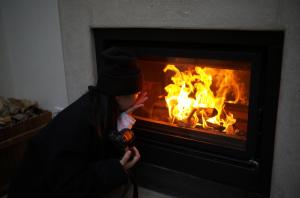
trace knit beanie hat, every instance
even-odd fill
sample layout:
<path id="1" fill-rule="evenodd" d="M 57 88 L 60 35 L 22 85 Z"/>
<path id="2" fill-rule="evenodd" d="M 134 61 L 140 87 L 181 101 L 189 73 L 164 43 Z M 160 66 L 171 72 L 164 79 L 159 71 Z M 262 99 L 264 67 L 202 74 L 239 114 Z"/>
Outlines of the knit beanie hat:
<path id="1" fill-rule="evenodd" d="M 141 70 L 138 67 L 136 61 L 136 57 L 133 52 L 120 48 L 115 47 L 111 47 L 101 53 L 101 57 L 100 59 L 102 62 L 99 69 L 101 70 L 98 77 L 97 90 L 104 94 L 117 96 L 120 95 L 128 95 L 136 93 L 141 91 L 143 79 Z"/>

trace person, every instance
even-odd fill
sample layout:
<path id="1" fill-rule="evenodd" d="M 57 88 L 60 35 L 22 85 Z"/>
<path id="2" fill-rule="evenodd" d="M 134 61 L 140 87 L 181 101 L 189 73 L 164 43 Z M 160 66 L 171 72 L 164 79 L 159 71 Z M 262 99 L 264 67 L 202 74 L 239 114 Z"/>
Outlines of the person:
<path id="1" fill-rule="evenodd" d="M 56 198 L 65 197 L 91 198 L 98 197 L 122 197 L 125 193 L 130 191 L 129 171 L 140 160 L 140 154 L 136 146 L 120 148 L 111 138 L 110 134 L 118 134 L 123 130 L 130 130 L 135 121 L 131 114 L 136 109 L 142 107 L 147 98 L 147 93 L 142 93 L 142 74 L 136 63 L 136 58 L 134 54 L 121 48 L 112 47 L 101 53 L 101 70 L 96 86 L 90 86 L 88 91 L 61 112 L 29 142 L 21 164 L 16 175 L 12 181 L 8 193 L 8 198 L 23 197 Z"/>

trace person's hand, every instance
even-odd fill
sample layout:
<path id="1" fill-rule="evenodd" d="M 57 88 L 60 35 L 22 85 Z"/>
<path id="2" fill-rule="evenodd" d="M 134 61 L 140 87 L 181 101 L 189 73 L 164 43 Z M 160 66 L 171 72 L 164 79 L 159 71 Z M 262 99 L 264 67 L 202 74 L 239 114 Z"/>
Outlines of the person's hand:
<path id="1" fill-rule="evenodd" d="M 121 160 L 120 161 L 120 162 L 124 169 L 126 171 L 131 168 L 137 163 L 140 158 L 140 154 L 137 148 L 134 146 L 129 149 L 127 148 Z"/>
<path id="2" fill-rule="evenodd" d="M 126 113 L 130 114 L 131 113 L 137 109 L 144 106 L 144 102 L 148 99 L 147 94 L 147 92 L 143 92 L 139 94 L 138 97 L 135 102 L 130 108 L 126 110 Z"/>

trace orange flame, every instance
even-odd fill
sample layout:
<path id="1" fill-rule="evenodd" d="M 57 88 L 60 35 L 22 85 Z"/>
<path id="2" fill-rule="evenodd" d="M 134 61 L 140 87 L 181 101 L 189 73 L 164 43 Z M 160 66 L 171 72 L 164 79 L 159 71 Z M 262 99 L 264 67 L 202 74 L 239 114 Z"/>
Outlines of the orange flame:
<path id="1" fill-rule="evenodd" d="M 236 120 L 233 114 L 224 110 L 225 102 L 230 103 L 245 102 L 245 98 L 241 97 L 244 95 L 242 90 L 236 81 L 232 70 L 221 70 L 210 68 L 195 66 L 194 69 L 188 69 L 184 71 L 180 71 L 175 65 L 168 64 L 164 69 L 163 72 L 172 71 L 175 73 L 171 78 L 173 83 L 166 86 L 165 89 L 167 93 L 165 100 L 167 104 L 169 114 L 170 122 L 184 123 L 186 125 L 192 127 L 200 126 L 204 128 L 214 128 L 216 125 L 221 127 L 223 132 L 230 133 L 234 133 L 233 125 L 235 124 Z M 214 93 L 211 88 L 214 79 L 214 86 L 218 88 Z M 231 100 L 227 100 L 227 95 L 232 95 Z"/>

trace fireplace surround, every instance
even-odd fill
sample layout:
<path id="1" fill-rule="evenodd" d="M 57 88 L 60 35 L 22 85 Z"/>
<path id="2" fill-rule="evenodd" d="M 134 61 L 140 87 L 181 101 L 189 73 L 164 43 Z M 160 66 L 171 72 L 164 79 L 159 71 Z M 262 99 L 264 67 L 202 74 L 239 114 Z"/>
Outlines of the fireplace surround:
<path id="1" fill-rule="evenodd" d="M 138 55 L 137 61 L 144 73 L 146 89 L 152 99 L 146 104 L 145 108 L 136 113 L 137 121 L 134 130 L 137 137 L 137 145 L 141 152 L 143 164 L 139 167 L 139 171 L 147 170 L 149 175 L 165 170 L 163 174 L 170 177 L 169 183 L 175 183 L 168 172 L 176 172 L 185 174 L 241 189 L 255 196 L 269 197 L 270 191 L 270 186 L 273 156 L 275 126 L 280 78 L 283 40 L 284 35 L 282 31 L 251 31 L 176 29 L 107 28 L 94 28 L 93 32 L 97 62 L 97 71 L 99 77 L 101 72 L 101 60 L 99 53 L 108 47 L 117 46 L 133 51 Z M 226 92 L 225 100 L 222 104 L 224 111 L 220 110 L 215 106 L 202 106 L 196 110 L 188 112 L 187 120 L 196 115 L 200 121 L 187 124 L 182 122 L 178 117 L 170 115 L 170 108 L 167 107 L 165 87 L 172 82 L 174 71 L 163 72 L 167 65 L 173 65 L 180 70 L 180 75 L 187 74 L 189 70 L 194 76 L 199 73 L 195 72 L 196 68 L 209 70 L 214 69 L 215 75 L 206 72 L 205 74 L 216 78 L 226 70 L 234 73 L 236 77 L 237 87 L 243 87 L 244 91 L 240 94 Z M 204 128 L 205 123 L 212 123 L 204 118 L 203 110 L 215 112 L 210 118 L 214 116 L 232 113 L 235 121 L 226 132 L 224 123 Z M 213 78 L 212 83 L 209 87 L 216 102 L 223 97 L 218 97 L 219 83 Z M 144 176 L 140 183 L 155 188 L 155 182 L 149 181 Z M 195 105 L 195 80 L 193 92 L 188 94 Z M 237 99 L 237 95 L 244 96 L 243 99 Z M 196 82 L 205 85 L 201 79 Z M 236 103 L 229 102 L 236 98 Z M 180 104 L 178 98 L 175 104 Z M 182 89 L 182 82 L 178 87 Z M 195 184 L 194 188 L 199 188 Z"/>

